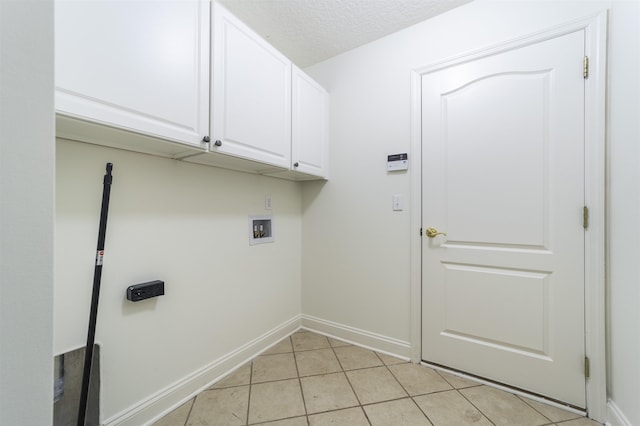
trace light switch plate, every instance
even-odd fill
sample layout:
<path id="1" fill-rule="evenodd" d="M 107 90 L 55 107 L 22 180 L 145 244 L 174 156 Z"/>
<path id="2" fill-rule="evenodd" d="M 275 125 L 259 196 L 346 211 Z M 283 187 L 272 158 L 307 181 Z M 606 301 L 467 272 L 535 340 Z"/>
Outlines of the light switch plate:
<path id="1" fill-rule="evenodd" d="M 392 205 L 393 211 L 402 211 L 404 206 L 403 198 L 402 194 L 394 194 L 392 197 Z"/>

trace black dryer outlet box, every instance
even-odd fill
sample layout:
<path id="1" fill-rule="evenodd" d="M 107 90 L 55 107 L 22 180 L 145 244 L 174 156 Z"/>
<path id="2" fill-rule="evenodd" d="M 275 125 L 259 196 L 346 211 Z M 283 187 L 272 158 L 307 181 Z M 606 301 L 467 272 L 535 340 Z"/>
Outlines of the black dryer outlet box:
<path id="1" fill-rule="evenodd" d="M 165 294 L 164 287 L 164 281 L 157 280 L 149 282 L 133 285 L 128 287 L 126 293 L 127 300 L 135 302 Z"/>

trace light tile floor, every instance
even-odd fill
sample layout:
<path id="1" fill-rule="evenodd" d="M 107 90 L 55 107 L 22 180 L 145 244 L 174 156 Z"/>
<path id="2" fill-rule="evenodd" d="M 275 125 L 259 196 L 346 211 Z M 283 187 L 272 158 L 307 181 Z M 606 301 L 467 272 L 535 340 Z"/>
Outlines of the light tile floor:
<path id="1" fill-rule="evenodd" d="M 154 426 L 223 426 L 242 425 L 309 426 L 341 425 L 348 426 L 420 426 L 424 425 L 447 426 L 480 425 L 537 426 L 594 426 L 599 424 L 576 414 L 452 375 L 355 346 L 311 332 L 300 330 L 271 348 L 157 422 Z"/>

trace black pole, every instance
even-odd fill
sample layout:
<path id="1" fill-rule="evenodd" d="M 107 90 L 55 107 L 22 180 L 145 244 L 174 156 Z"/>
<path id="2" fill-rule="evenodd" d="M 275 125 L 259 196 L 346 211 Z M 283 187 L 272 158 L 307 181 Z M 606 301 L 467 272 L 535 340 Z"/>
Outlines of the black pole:
<path id="1" fill-rule="evenodd" d="M 106 163 L 106 173 L 103 180 L 103 191 L 100 220 L 98 238 L 91 305 L 86 349 L 85 354 L 82 385 L 77 426 L 85 426 L 85 421 L 92 364 L 94 343 L 100 287 L 105 240 L 108 209 L 112 177 L 111 172 L 113 167 L 113 163 Z"/>

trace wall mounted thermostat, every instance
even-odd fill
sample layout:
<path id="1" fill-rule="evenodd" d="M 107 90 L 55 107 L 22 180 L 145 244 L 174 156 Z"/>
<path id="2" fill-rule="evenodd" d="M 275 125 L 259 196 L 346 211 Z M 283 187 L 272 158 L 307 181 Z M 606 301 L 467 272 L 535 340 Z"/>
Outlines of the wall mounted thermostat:
<path id="1" fill-rule="evenodd" d="M 408 153 L 401 153 L 397 154 L 388 155 L 387 164 L 387 171 L 393 171 L 408 170 Z"/>

